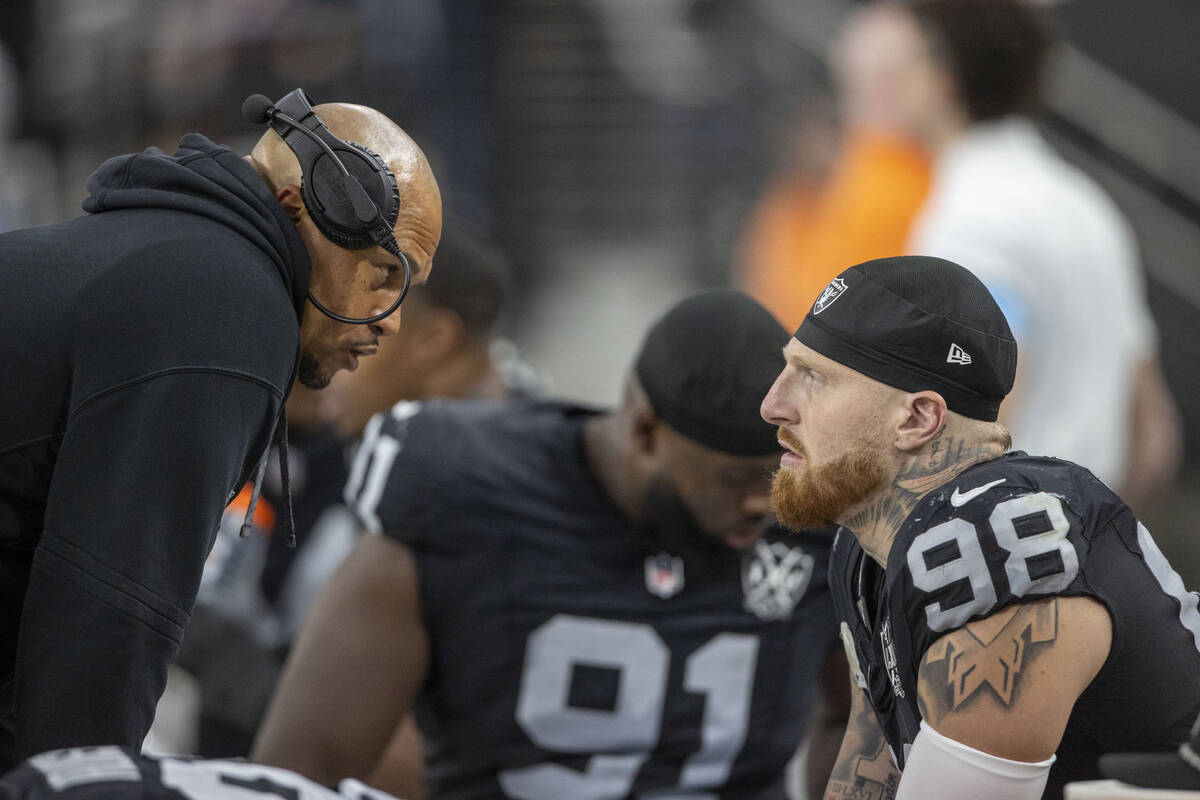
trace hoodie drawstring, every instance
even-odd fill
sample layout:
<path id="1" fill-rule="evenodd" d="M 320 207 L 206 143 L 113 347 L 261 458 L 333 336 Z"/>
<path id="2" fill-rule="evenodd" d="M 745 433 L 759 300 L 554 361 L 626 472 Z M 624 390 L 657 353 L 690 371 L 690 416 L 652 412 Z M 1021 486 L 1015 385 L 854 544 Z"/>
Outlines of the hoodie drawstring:
<path id="1" fill-rule="evenodd" d="M 293 502 L 290 488 L 288 442 L 288 427 L 285 403 L 282 411 L 281 418 L 282 423 L 279 427 L 280 459 L 280 466 L 282 489 L 286 502 L 288 526 L 286 543 L 288 547 L 294 549 L 297 545 L 294 523 Z"/>
<path id="2" fill-rule="evenodd" d="M 245 538 L 248 534 L 253 521 L 254 515 L 257 505 L 270 451 L 270 442 L 260 458 L 254 479 L 252 491 L 245 514 L 243 523 L 239 530 L 239 536 Z"/>
<path id="3" fill-rule="evenodd" d="M 279 459 L 282 490 L 286 498 L 288 528 L 286 545 L 291 548 L 296 548 L 293 507 L 289 476 L 286 404 L 284 404 L 276 420 L 266 447 L 260 459 L 253 482 L 253 488 L 242 525 L 238 535 L 243 538 L 247 536 L 252 525 L 270 453 L 272 442 L 278 442 Z"/>

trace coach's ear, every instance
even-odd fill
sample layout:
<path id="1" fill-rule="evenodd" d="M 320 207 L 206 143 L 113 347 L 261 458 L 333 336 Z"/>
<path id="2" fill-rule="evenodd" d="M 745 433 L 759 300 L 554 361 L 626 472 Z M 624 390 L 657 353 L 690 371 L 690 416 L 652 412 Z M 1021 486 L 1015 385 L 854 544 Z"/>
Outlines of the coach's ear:
<path id="1" fill-rule="evenodd" d="M 897 428 L 895 445 L 900 451 L 911 452 L 918 450 L 935 437 L 942 429 L 946 421 L 947 407 L 944 398 L 937 392 L 927 390 L 903 395 L 901 421 Z"/>
<path id="2" fill-rule="evenodd" d="M 306 211 L 302 196 L 301 186 L 293 184 L 288 184 L 279 188 L 276 192 L 276 197 L 293 223 L 297 223 Z"/>

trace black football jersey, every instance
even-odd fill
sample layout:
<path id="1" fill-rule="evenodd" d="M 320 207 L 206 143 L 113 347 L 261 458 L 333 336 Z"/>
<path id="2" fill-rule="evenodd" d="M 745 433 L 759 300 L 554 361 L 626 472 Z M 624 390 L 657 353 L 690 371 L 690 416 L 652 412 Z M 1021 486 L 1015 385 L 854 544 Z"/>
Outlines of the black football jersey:
<path id="1" fill-rule="evenodd" d="M 783 798 L 782 775 L 802 736 L 821 664 L 836 641 L 836 626 L 826 580 L 832 529 L 791 535 L 778 528 L 746 554 L 730 552 L 728 563 L 698 576 L 677 554 L 657 551 L 604 496 L 585 463 L 581 429 L 590 412 L 554 403 L 520 402 L 505 404 L 439 402 L 401 405 L 373 422 L 352 468 L 347 494 L 366 523 L 410 547 L 418 566 L 422 612 L 432 640 L 431 667 L 418 715 L 428 740 L 431 798 L 599 799 L 604 798 Z"/>
<path id="2" fill-rule="evenodd" d="M 957 479 L 924 497 L 897 533 L 885 570 L 865 554 L 850 531 L 841 529 L 834 544 L 830 579 L 848 653 L 858 660 L 856 678 L 867 693 L 900 768 L 921 722 L 917 702 L 917 668 L 930 647 L 946 633 L 1014 604 L 1051 596 L 1090 596 L 1105 604 L 1114 623 L 1111 653 L 1100 672 L 1077 701 L 1057 753 L 1045 797 L 1059 797 L 1067 781 L 1099 778 L 1095 763 L 1102 752 L 1170 750 L 1188 738 L 1189 727 L 1200 709 L 1200 598 L 1188 592 L 1131 509 L 1088 471 L 1069 462 L 1014 453 L 965 470 Z M 995 673 L 956 677 L 965 690 L 993 691 L 1003 698 L 1012 686 L 1005 674 L 1022 669 L 1024 648 L 1035 646 L 1043 633 L 1035 620 Z"/>
<path id="3" fill-rule="evenodd" d="M 335 792 L 291 771 L 239 760 L 203 760 L 186 757 L 145 755 L 126 747 L 100 746 L 55 750 L 31 757 L 0 779 L 0 800 L 200 800 L 389 800 L 397 799 L 353 780 L 344 780 Z"/>

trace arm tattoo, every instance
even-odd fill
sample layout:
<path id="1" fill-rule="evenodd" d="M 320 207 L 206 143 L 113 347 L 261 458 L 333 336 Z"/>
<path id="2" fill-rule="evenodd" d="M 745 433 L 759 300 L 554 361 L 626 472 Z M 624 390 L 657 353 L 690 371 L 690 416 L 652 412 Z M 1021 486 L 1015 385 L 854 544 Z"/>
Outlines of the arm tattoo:
<path id="1" fill-rule="evenodd" d="M 894 800 L 899 783 L 900 772 L 892 763 L 886 741 L 869 705 L 865 704 L 848 724 L 845 738 L 822 800 Z"/>
<path id="2" fill-rule="evenodd" d="M 989 697 L 1006 708 L 1011 708 L 1017 697 L 1023 670 L 1041 655 L 1057 638 L 1058 600 L 1051 600 L 1010 607 L 978 622 L 972 623 L 938 640 L 926 653 L 919 674 L 919 704 L 922 717 L 935 724 L 949 713 L 982 702 Z"/>

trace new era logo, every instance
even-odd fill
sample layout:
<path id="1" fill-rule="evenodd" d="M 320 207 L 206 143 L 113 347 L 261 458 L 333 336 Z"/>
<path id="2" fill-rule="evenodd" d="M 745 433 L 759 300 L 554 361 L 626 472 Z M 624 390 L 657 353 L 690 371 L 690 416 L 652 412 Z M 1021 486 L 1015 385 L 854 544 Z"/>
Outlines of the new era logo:
<path id="1" fill-rule="evenodd" d="M 947 358 L 947 363 L 965 364 L 971 364 L 972 360 L 971 356 L 965 350 L 955 343 L 951 343 L 950 349 Z"/>

